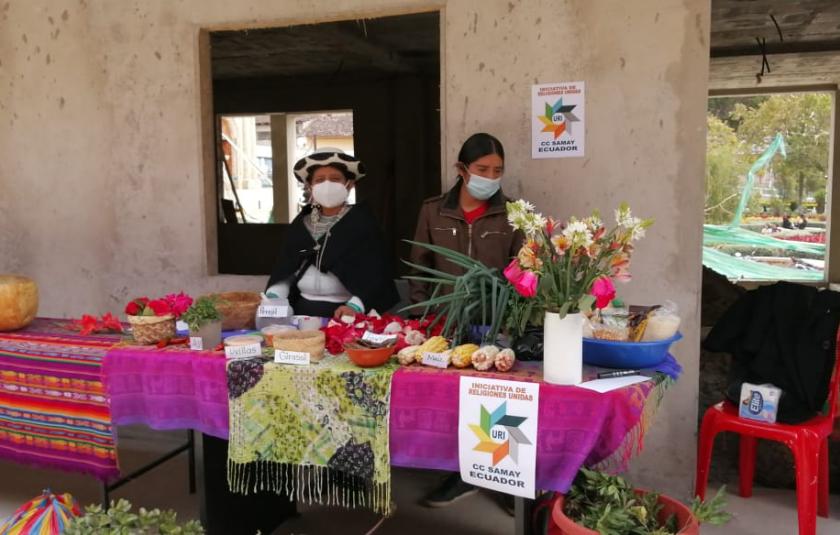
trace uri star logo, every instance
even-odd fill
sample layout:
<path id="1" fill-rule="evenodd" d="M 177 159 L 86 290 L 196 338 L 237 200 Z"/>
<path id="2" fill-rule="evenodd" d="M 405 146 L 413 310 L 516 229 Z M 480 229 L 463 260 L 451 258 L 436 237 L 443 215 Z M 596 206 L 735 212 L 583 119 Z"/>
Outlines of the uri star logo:
<path id="1" fill-rule="evenodd" d="M 576 105 L 564 105 L 561 97 L 553 106 L 546 102 L 545 105 L 545 114 L 537 117 L 544 125 L 542 132 L 553 132 L 555 140 L 567 131 L 571 134 L 572 130 L 572 123 L 580 121 L 572 112 Z"/>
<path id="2" fill-rule="evenodd" d="M 490 413 L 482 404 L 480 418 L 480 425 L 470 424 L 470 428 L 479 440 L 478 444 L 474 447 L 474 451 L 490 453 L 492 457 L 492 465 L 495 466 L 508 456 L 518 465 L 518 454 L 520 445 L 533 445 L 519 428 L 522 423 L 526 421 L 526 417 L 507 415 L 507 402 L 503 402 L 496 410 Z M 491 436 L 491 430 L 497 426 L 505 428 L 507 439 L 502 442 L 496 442 Z"/>

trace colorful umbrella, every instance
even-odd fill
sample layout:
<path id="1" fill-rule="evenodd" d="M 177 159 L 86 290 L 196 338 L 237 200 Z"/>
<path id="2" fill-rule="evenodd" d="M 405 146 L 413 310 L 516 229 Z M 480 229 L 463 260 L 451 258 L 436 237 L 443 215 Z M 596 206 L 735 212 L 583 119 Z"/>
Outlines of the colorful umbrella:
<path id="1" fill-rule="evenodd" d="M 0 525 L 0 535 L 61 535 L 72 517 L 81 515 L 79 506 L 69 493 L 58 496 L 45 489 L 41 495 L 27 502 L 17 509 L 13 515 Z"/>

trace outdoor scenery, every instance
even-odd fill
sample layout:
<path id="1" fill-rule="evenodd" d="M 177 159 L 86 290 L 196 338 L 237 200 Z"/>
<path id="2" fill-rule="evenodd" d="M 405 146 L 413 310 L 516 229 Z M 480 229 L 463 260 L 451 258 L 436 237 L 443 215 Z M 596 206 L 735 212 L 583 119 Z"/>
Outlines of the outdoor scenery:
<path id="1" fill-rule="evenodd" d="M 704 241 L 703 264 L 732 280 L 823 280 L 824 275 L 829 157 L 832 98 L 829 93 L 810 92 L 757 96 L 709 98 L 708 114 Z"/>

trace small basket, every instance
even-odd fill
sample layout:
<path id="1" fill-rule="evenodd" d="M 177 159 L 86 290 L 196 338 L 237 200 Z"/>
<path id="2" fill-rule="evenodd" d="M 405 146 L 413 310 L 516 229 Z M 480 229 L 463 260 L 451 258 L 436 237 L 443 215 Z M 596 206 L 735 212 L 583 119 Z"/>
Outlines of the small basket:
<path id="1" fill-rule="evenodd" d="M 210 297 L 217 299 L 216 308 L 222 316 L 222 331 L 255 329 L 255 321 L 256 313 L 261 301 L 260 294 L 252 292 L 222 292 L 224 293 L 214 294 Z"/>
<path id="2" fill-rule="evenodd" d="M 155 344 L 163 340 L 167 340 L 175 337 L 176 331 L 174 315 L 168 314 L 163 316 L 127 316 L 128 321 L 132 327 L 132 334 L 135 341 L 140 344 L 146 345 Z"/>
<path id="3" fill-rule="evenodd" d="M 315 362 L 320 361 L 323 357 L 326 342 L 324 332 L 317 330 L 310 330 L 300 331 L 293 330 L 273 334 L 273 345 L 275 349 L 286 351 L 309 353 L 311 361 Z"/>

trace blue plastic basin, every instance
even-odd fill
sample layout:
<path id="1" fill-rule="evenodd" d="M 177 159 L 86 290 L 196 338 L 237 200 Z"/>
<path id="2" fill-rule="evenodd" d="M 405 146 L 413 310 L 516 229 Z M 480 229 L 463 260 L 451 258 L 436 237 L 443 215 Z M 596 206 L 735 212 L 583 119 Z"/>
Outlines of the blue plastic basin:
<path id="1" fill-rule="evenodd" d="M 647 368 L 658 365 L 666 358 L 671 344 L 681 339 L 682 335 L 679 332 L 672 337 L 661 341 L 641 342 L 629 342 L 584 338 L 582 352 L 583 361 L 588 364 L 604 367 L 622 369 L 636 369 Z"/>

